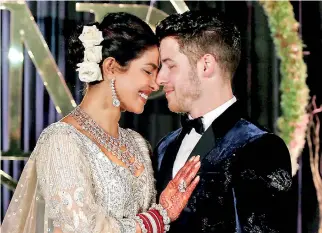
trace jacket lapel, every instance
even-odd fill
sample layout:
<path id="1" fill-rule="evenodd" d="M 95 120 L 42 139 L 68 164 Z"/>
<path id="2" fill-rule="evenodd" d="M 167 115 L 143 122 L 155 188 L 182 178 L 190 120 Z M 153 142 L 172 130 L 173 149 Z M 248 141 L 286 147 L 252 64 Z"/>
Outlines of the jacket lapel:
<path id="1" fill-rule="evenodd" d="M 203 159 L 208 153 L 211 149 L 215 147 L 215 139 L 216 139 L 214 130 L 212 126 L 210 126 L 204 133 L 199 141 L 196 145 L 193 150 L 189 156 L 188 161 L 192 156 L 196 156 L 199 155 L 200 157 L 200 161 L 204 160 Z"/>
<path id="2" fill-rule="evenodd" d="M 160 169 L 158 173 L 158 179 L 157 188 L 158 192 L 163 190 L 171 179 L 172 179 L 172 171 L 175 159 L 176 159 L 177 154 L 180 147 L 181 143 L 177 143 L 181 140 L 182 141 L 181 136 L 182 138 L 181 129 L 174 138 L 169 144 L 162 159 Z"/>
<path id="3" fill-rule="evenodd" d="M 223 137 L 236 123 L 241 117 L 238 101 L 231 106 L 213 122 L 211 126 L 206 130 L 197 144 L 189 156 L 188 160 L 193 156 L 200 155 L 200 161 L 202 161 L 216 145 L 216 141 Z M 181 134 L 181 129 L 174 138 L 169 144 L 162 159 L 160 169 L 158 173 L 157 184 L 157 189 L 158 193 L 162 192 L 168 183 L 172 178 L 172 173 L 174 162 L 176 158 L 179 149 L 185 134 Z"/>
<path id="4" fill-rule="evenodd" d="M 215 119 L 210 127 L 206 130 L 197 144 L 189 156 L 188 160 L 189 159 L 193 156 L 200 155 L 200 161 L 202 161 L 206 156 L 216 145 L 216 141 L 224 136 L 237 122 L 241 117 L 240 111 L 239 108 L 239 104 L 240 103 L 236 102 L 234 104 L 230 106 L 227 110 L 216 119 Z"/>

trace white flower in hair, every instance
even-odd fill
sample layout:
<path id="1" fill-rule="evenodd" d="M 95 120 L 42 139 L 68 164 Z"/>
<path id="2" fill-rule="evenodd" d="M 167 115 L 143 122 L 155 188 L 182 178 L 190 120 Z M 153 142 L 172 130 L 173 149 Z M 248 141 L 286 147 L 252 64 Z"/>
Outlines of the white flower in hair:
<path id="1" fill-rule="evenodd" d="M 96 46 L 94 47 L 89 47 L 85 49 L 84 54 L 84 62 L 91 62 L 100 63 L 102 59 L 102 46 Z"/>
<path id="2" fill-rule="evenodd" d="M 77 64 L 79 74 L 79 79 L 83 82 L 89 83 L 96 81 L 101 81 L 102 79 L 101 68 L 100 70 L 99 64 L 102 59 L 102 46 L 98 45 L 104 40 L 101 31 L 99 31 L 95 25 L 91 26 L 84 26 L 82 33 L 79 38 L 82 42 L 85 49 L 84 52 L 84 62 Z"/>
<path id="3" fill-rule="evenodd" d="M 76 65 L 79 67 L 77 70 L 79 73 L 79 79 L 83 82 L 89 83 L 91 82 L 104 80 L 102 78 L 101 70 L 98 63 L 92 62 L 83 62 Z"/>
<path id="4" fill-rule="evenodd" d="M 92 47 L 96 45 L 98 45 L 104 40 L 102 35 L 102 31 L 99 31 L 95 25 L 92 26 L 84 26 L 82 33 L 79 37 L 79 38 L 82 42 L 85 49 L 88 47 Z"/>

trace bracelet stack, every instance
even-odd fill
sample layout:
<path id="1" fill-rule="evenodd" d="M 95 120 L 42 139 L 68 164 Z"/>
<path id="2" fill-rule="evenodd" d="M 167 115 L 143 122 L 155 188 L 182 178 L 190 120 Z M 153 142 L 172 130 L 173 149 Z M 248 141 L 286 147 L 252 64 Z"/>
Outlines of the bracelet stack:
<path id="1" fill-rule="evenodd" d="M 142 233 L 164 233 L 170 230 L 170 219 L 167 215 L 167 211 L 163 209 L 163 207 L 159 204 L 153 204 L 149 211 L 144 213 L 139 213 L 135 218 L 138 223 L 141 227 Z"/>

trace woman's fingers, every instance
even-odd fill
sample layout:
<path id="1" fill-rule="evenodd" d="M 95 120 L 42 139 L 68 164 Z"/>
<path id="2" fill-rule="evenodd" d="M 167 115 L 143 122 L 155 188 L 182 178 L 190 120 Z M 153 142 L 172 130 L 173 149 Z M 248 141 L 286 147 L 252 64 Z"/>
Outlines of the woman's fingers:
<path id="1" fill-rule="evenodd" d="M 190 185 L 191 182 L 195 177 L 200 168 L 201 164 L 199 160 L 192 168 L 191 166 L 191 168 L 183 178 L 186 182 L 187 185 Z"/>
<path id="2" fill-rule="evenodd" d="M 179 182 L 179 177 L 181 177 L 183 172 L 185 168 L 185 167 L 186 166 L 192 162 L 194 160 L 195 156 L 194 156 L 186 163 L 184 167 L 181 168 L 173 179 L 173 181 L 177 183 L 178 180 Z"/>
<path id="3" fill-rule="evenodd" d="M 197 176 L 188 187 L 185 193 L 185 198 L 187 198 L 187 201 L 189 199 L 192 194 L 192 193 L 195 189 L 200 180 L 200 176 Z"/>
<path id="4" fill-rule="evenodd" d="M 196 156 L 194 160 L 192 162 L 188 168 L 188 165 L 184 171 L 183 171 L 179 180 L 180 183 L 183 179 L 185 181 L 188 186 L 192 180 L 196 175 L 200 167 L 200 156 Z"/>
<path id="5" fill-rule="evenodd" d="M 187 162 L 186 163 L 183 167 L 182 167 L 174 178 L 174 182 L 178 184 L 178 183 L 182 181 L 181 180 L 185 178 L 188 173 L 194 166 L 200 159 L 200 156 L 194 156 Z"/>

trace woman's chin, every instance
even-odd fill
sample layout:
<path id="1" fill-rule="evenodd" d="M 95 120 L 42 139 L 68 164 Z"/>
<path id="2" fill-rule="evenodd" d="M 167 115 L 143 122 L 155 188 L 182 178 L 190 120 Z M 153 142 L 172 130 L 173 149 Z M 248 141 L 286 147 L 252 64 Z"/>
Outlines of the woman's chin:
<path id="1" fill-rule="evenodd" d="M 144 110 L 144 106 L 139 108 L 138 108 L 134 111 L 133 112 L 133 113 L 138 114 L 142 114 Z"/>
<path id="2" fill-rule="evenodd" d="M 131 107 L 126 109 L 126 111 L 131 112 L 135 114 L 142 114 L 144 110 L 144 105 L 139 105 L 135 106 L 131 106 Z"/>

